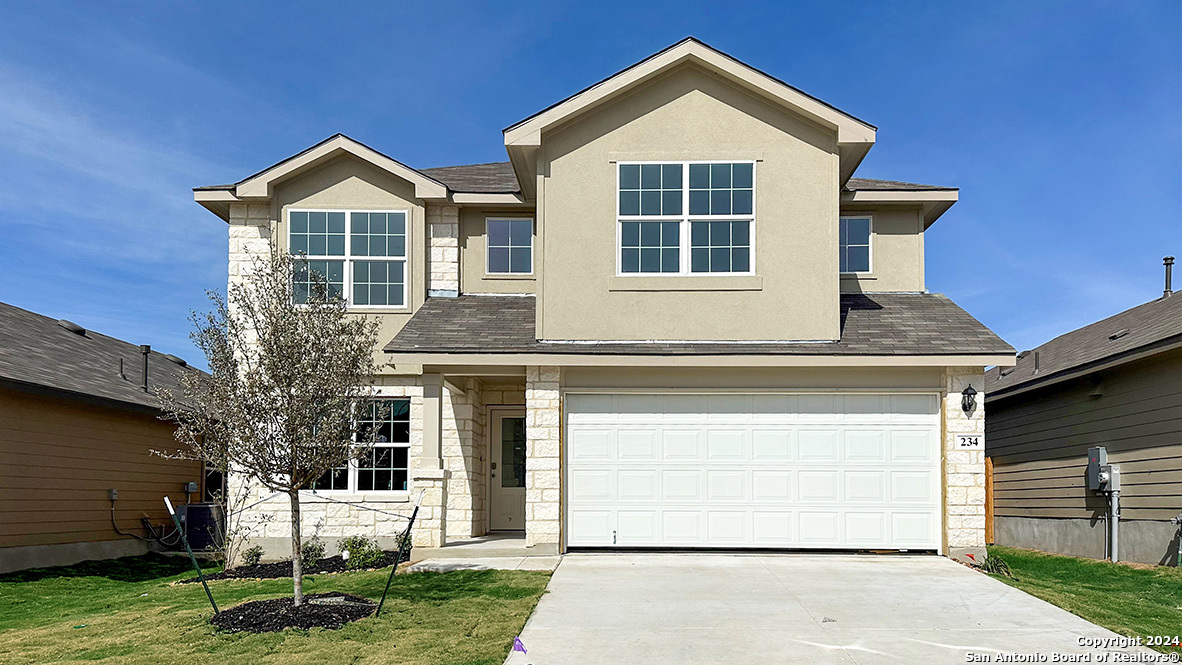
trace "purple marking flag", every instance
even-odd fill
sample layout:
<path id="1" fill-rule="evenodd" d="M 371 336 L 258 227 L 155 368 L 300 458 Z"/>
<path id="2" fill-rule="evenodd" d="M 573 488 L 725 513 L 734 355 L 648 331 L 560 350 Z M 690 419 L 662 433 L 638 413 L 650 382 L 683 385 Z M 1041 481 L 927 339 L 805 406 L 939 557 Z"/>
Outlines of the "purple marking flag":
<path id="1" fill-rule="evenodd" d="M 528 653 L 524 645 L 518 637 L 514 637 L 513 642 L 512 651 L 519 651 L 523 653 Z"/>

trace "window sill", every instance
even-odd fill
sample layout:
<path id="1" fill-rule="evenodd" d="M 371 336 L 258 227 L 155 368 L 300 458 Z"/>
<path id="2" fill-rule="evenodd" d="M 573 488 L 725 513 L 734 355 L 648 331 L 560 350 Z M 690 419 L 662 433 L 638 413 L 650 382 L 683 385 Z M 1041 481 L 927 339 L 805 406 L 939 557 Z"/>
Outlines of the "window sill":
<path id="1" fill-rule="evenodd" d="M 487 273 L 483 275 L 482 279 L 487 280 L 501 280 L 524 281 L 536 281 L 536 275 L 532 274 L 489 274 Z"/>
<path id="2" fill-rule="evenodd" d="M 710 276 L 671 275 L 662 277 L 652 276 L 614 276 L 610 282 L 609 291 L 614 292 L 672 292 L 713 291 L 759 291 L 763 289 L 763 281 L 760 275 Z"/>
<path id="3" fill-rule="evenodd" d="M 840 273 L 840 279 L 845 280 L 854 280 L 865 281 L 876 280 L 877 276 L 872 273 Z"/>
<path id="4" fill-rule="evenodd" d="M 362 492 L 356 492 L 341 490 L 322 490 L 314 492 L 310 490 L 301 490 L 301 500 L 310 504 L 317 503 L 316 499 L 322 496 L 326 497 L 320 503 L 334 503 L 338 501 L 344 501 L 358 503 L 410 503 L 410 491 Z"/>

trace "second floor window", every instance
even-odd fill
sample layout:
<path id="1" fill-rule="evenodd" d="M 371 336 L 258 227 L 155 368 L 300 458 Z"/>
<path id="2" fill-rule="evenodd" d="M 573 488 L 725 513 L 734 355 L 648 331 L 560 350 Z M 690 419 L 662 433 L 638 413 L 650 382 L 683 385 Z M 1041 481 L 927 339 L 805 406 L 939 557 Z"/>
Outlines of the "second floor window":
<path id="1" fill-rule="evenodd" d="M 846 274 L 871 273 L 871 231 L 872 221 L 869 216 L 864 217 L 841 217 L 839 221 L 839 260 L 840 272 Z"/>
<path id="2" fill-rule="evenodd" d="M 508 274 L 527 275 L 532 273 L 533 219 L 508 219 L 488 218 L 486 222 L 487 254 L 486 274 Z"/>
<path id="3" fill-rule="evenodd" d="M 314 284 L 325 282 L 331 296 L 346 298 L 350 307 L 386 308 L 404 308 L 407 304 L 407 211 L 306 211 L 289 211 L 289 252 L 303 259 L 297 262 L 294 297 L 297 302 L 307 302 Z"/>
<path id="4" fill-rule="evenodd" d="M 754 162 L 728 162 L 619 163 L 618 168 L 618 271 L 622 274 L 682 275 L 689 274 L 753 274 L 754 198 Z"/>

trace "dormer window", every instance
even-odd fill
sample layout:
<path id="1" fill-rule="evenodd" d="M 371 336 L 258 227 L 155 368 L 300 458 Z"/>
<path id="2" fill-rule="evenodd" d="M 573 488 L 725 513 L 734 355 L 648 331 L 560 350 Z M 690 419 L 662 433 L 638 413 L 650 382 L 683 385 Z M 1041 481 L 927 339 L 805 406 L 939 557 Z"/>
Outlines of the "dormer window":
<path id="1" fill-rule="evenodd" d="M 666 162 L 622 163 L 618 164 L 618 273 L 622 275 L 672 275 L 753 274 L 754 180 L 754 161 L 739 162 Z"/>
<path id="2" fill-rule="evenodd" d="M 854 217 L 841 217 L 839 221 L 839 268 L 841 273 L 854 275 L 871 273 L 871 240 L 872 218 L 868 216 L 858 216 Z"/>
<path id="3" fill-rule="evenodd" d="M 408 228 L 406 211 L 333 211 L 293 210 L 288 213 L 290 254 L 298 257 L 294 297 L 297 302 L 307 302 L 313 284 L 321 280 L 327 282 L 330 295 L 346 298 L 349 307 L 403 309 L 406 305 Z"/>

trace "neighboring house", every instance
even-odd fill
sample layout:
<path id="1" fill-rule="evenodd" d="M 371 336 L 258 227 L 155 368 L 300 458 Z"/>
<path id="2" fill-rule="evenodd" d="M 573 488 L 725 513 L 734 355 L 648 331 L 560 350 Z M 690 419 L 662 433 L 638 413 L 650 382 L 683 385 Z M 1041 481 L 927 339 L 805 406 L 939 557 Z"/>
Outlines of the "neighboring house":
<path id="1" fill-rule="evenodd" d="M 1086 489 L 1085 478 L 1089 447 L 1105 446 L 1109 462 L 1120 466 L 1121 486 L 1119 533 L 1119 559 L 1173 565 L 1177 550 L 1178 526 L 1169 521 L 1182 513 L 1182 296 L 1171 295 L 1166 296 L 1065 334 L 1018 356 L 1016 367 L 990 370 L 986 376 L 987 404 L 986 434 L 987 452 L 993 464 L 994 529 L 996 543 L 1095 558 L 1106 557 L 1107 502 L 1104 495 Z"/>
<path id="2" fill-rule="evenodd" d="M 984 546 L 984 456 L 981 450 L 954 450 L 955 433 L 982 434 L 983 409 L 961 410 L 963 389 L 982 389 L 984 366 L 1013 363 L 1013 349 L 943 295 L 925 291 L 924 233 L 957 199 L 957 189 L 851 177 L 876 138 L 874 127 L 693 39 L 684 40 L 504 130 L 509 162 L 416 170 L 340 134 L 237 183 L 195 189 L 195 200 L 229 223 L 231 284 L 239 280 L 255 258 L 274 249 L 303 254 L 355 308 L 380 320 L 386 369 L 378 379 L 379 392 L 393 403 L 387 446 L 323 479 L 302 510 L 309 528 L 329 541 L 354 532 L 389 539 L 422 490 L 426 490 L 415 543 L 433 548 L 502 530 L 517 531 L 534 553 L 590 548 L 804 548 L 960 552 Z M 256 517 L 273 514 L 255 539 L 275 556 L 287 551 L 286 501 L 277 498 L 255 507 Z"/>
<path id="3" fill-rule="evenodd" d="M 174 426 L 161 420 L 155 396 L 145 390 L 145 360 L 149 388 L 163 387 L 177 390 L 180 373 L 192 370 L 181 359 L 102 335 L 67 321 L 59 321 L 0 302 L 0 572 L 74 563 L 85 560 L 141 554 L 149 550 L 149 533 L 140 520 L 146 517 L 156 529 L 171 524 L 162 500 L 167 495 L 178 505 L 187 503 L 186 483 L 203 481 L 200 462 L 165 459 L 152 451 L 174 452 L 181 446 L 173 439 Z M 112 501 L 110 490 L 118 492 Z"/>

